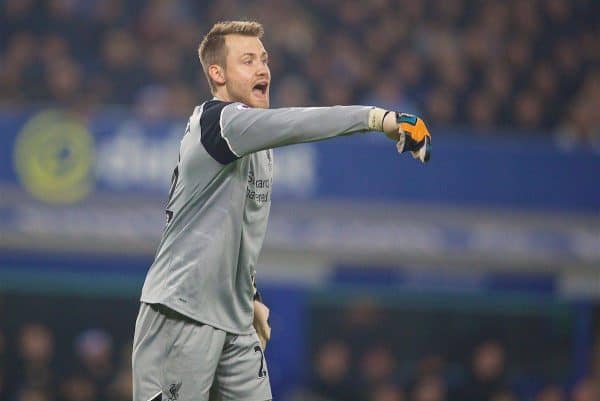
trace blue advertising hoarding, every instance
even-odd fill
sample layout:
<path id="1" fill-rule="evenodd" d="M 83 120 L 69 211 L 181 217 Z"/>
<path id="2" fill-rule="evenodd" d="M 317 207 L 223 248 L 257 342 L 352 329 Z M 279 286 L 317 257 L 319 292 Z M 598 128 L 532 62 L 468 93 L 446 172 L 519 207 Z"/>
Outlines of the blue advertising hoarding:
<path id="1" fill-rule="evenodd" d="M 441 130 L 435 132 L 432 161 L 425 166 L 406 155 L 398 155 L 392 143 L 376 133 L 361 134 L 275 149 L 273 212 L 265 247 L 297 251 L 333 252 L 350 258 L 361 255 L 376 260 L 382 255 L 392 258 L 427 258 L 434 263 L 456 259 L 458 264 L 483 259 L 496 263 L 513 262 L 528 265 L 596 265 L 600 264 L 600 185 L 595 184 L 600 167 L 600 154 L 588 149 L 560 150 L 551 141 L 540 138 L 528 139 L 484 138 Z M 57 110 L 33 111 L 5 112 L 0 115 L 1 142 L 0 159 L 0 209 L 1 249 L 9 250 L 32 247 L 40 250 L 152 253 L 164 222 L 163 207 L 186 121 L 143 121 L 117 109 L 82 118 Z"/>
<path id="2" fill-rule="evenodd" d="M 378 134 L 354 135 L 316 143 L 276 149 L 278 174 L 274 189 L 274 199 L 293 198 L 333 198 L 425 202 L 470 206 L 496 206 L 506 208 L 545 209 L 596 214 L 600 213 L 600 185 L 596 185 L 600 164 L 600 153 L 581 148 L 570 151 L 561 150 L 548 139 L 528 138 L 479 137 L 446 130 L 434 133 L 433 158 L 426 167 L 408 157 L 399 157 L 390 142 Z M 178 153 L 179 142 L 184 132 L 186 121 L 142 121 L 127 113 L 111 112 L 99 113 L 84 120 L 54 109 L 38 112 L 3 112 L 0 116 L 1 143 L 0 164 L 0 185 L 15 185 L 24 187 L 34 196 L 50 202 L 73 203 L 99 191 L 139 193 L 144 192 L 164 198 Z"/>

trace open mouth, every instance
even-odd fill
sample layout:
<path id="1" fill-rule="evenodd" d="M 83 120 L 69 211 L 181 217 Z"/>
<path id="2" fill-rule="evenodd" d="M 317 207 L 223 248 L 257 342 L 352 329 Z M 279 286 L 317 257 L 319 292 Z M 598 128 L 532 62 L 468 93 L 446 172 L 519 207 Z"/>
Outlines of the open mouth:
<path id="1" fill-rule="evenodd" d="M 266 82 L 261 82 L 263 83 L 259 83 L 253 86 L 253 93 L 257 95 L 263 96 L 267 94 L 266 93 L 268 88 L 268 83 Z"/>

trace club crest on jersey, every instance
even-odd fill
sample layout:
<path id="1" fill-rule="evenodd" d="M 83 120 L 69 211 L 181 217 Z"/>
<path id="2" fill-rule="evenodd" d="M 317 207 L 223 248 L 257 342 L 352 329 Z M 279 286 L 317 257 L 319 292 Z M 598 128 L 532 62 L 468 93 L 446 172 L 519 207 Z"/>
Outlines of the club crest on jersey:
<path id="1" fill-rule="evenodd" d="M 179 383 L 175 383 L 171 384 L 168 390 L 168 400 L 171 401 L 177 401 L 179 397 L 179 391 L 182 385 L 182 382 L 177 382 Z"/>

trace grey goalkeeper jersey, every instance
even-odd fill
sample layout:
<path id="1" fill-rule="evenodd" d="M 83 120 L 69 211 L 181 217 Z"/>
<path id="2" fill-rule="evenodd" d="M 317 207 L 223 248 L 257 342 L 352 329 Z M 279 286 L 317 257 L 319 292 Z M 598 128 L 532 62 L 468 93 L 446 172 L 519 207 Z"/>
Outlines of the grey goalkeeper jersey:
<path id="1" fill-rule="evenodd" d="M 181 143 L 178 163 L 174 171 L 170 195 L 166 209 L 167 221 L 154 261 L 147 274 L 141 297 L 141 302 L 162 304 L 197 321 L 234 334 L 248 334 L 252 332 L 255 265 L 264 240 L 271 201 L 273 166 L 272 148 L 297 143 L 315 141 L 368 129 L 368 117 L 371 107 L 357 106 L 340 106 L 317 108 L 294 108 L 264 109 L 250 108 L 242 104 L 210 100 L 195 108 Z"/>

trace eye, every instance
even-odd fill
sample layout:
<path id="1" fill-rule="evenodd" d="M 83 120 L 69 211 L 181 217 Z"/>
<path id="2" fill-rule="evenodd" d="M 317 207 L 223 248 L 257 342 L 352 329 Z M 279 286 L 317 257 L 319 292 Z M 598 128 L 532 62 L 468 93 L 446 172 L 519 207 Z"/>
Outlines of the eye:
<path id="1" fill-rule="evenodd" d="M 252 60 L 251 59 L 247 59 L 246 61 L 245 59 L 243 63 L 247 65 L 251 65 L 252 64 Z"/>

